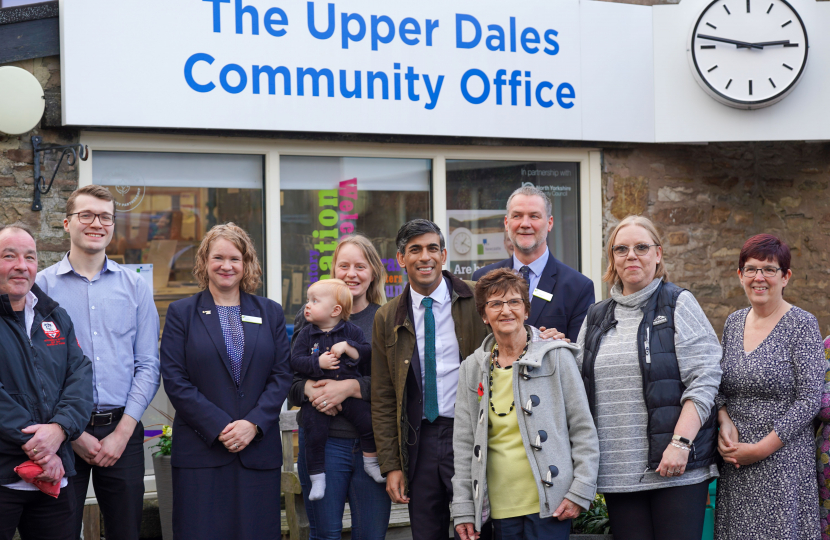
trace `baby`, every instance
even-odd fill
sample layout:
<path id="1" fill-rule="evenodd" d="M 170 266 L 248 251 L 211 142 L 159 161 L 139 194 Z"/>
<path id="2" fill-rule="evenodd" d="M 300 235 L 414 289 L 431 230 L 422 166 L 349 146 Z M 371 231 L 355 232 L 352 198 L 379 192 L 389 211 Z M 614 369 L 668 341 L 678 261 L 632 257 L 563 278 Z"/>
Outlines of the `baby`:
<path id="1" fill-rule="evenodd" d="M 348 286 L 340 279 L 326 279 L 313 283 L 307 291 L 308 301 L 303 314 L 310 324 L 304 327 L 295 338 L 291 362 L 293 370 L 313 380 L 328 379 L 340 380 L 353 379 L 359 377 L 358 366 L 361 359 L 368 359 L 371 354 L 371 345 L 367 342 L 361 329 L 348 321 L 352 306 L 352 297 Z M 309 500 L 318 500 L 323 498 L 326 486 L 325 473 L 325 449 L 331 417 L 315 408 L 310 401 L 302 404 L 302 416 L 305 435 L 305 456 L 312 485 Z M 341 404 L 342 410 L 338 413 L 353 424 L 359 433 L 365 472 L 379 483 L 384 483 L 385 479 L 381 476 L 373 434 L 369 402 L 356 398 L 347 398 Z"/>

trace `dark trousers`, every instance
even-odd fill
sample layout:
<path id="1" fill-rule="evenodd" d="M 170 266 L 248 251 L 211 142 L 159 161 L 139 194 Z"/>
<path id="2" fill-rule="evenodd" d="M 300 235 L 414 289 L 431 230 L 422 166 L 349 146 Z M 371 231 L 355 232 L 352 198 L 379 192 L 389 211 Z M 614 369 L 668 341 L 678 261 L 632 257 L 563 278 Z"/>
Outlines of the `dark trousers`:
<path id="1" fill-rule="evenodd" d="M 605 495 L 614 540 L 699 540 L 702 536 L 709 480 L 692 485 L 626 493 L 609 493 Z"/>
<path id="2" fill-rule="evenodd" d="M 432 423 L 424 419 L 421 424 L 417 459 L 415 469 L 410 475 L 409 492 L 410 501 L 408 505 L 413 540 L 446 540 L 450 535 L 450 506 L 453 492 L 451 480 L 454 474 L 453 433 L 453 419 L 440 417 Z"/>
<path id="3" fill-rule="evenodd" d="M 554 517 L 541 518 L 537 513 L 517 517 L 493 520 L 493 540 L 568 540 L 570 535 L 571 519 L 560 521 Z"/>
<path id="4" fill-rule="evenodd" d="M 330 416 L 317 410 L 309 401 L 302 405 L 302 417 L 305 433 L 306 451 L 305 455 L 309 475 L 325 473 L 325 451 L 331 418 Z M 376 449 L 373 434 L 370 403 L 361 399 L 353 398 L 347 398 L 341 403 L 342 411 L 337 414 L 342 416 L 352 424 L 359 433 L 361 450 L 365 453 L 375 453 Z"/>
<path id="5" fill-rule="evenodd" d="M 61 490 L 58 498 L 54 498 L 39 491 L 19 491 L 0 486 L 0 540 L 12 540 L 16 529 L 19 529 L 22 540 L 72 540 L 74 533 L 72 525 L 72 519 L 75 509 L 75 500 L 71 480 L 69 484 Z"/>
<path id="6" fill-rule="evenodd" d="M 74 539 L 80 538 L 81 533 L 84 503 L 91 475 L 96 497 L 103 517 L 107 540 L 139 540 L 143 507 L 144 485 L 144 454 L 143 441 L 144 429 L 143 424 L 139 421 L 118 462 L 108 468 L 89 465 L 79 456 L 75 455 L 75 466 L 77 474 L 68 480 L 73 485 L 76 502 L 76 510 L 74 518 Z M 113 432 L 117 425 L 117 421 L 107 426 L 87 427 L 85 431 L 100 440 Z"/>

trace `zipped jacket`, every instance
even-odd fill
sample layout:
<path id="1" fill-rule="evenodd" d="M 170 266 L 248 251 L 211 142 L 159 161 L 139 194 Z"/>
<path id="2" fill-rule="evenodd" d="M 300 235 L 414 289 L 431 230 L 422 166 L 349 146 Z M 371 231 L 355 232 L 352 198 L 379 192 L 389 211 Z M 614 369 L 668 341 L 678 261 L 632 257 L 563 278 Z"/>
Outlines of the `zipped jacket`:
<path id="1" fill-rule="evenodd" d="M 13 469 L 28 459 L 21 447 L 34 435 L 21 433 L 23 428 L 35 424 L 59 423 L 68 433 L 68 439 L 61 444 L 57 454 L 61 458 L 66 476 L 74 476 L 74 453 L 69 442 L 78 438 L 88 423 L 93 408 L 92 368 L 90 360 L 84 355 L 76 339 L 73 324 L 65 310 L 33 284 L 31 291 L 37 298 L 30 336 L 26 334 L 11 305 L 8 295 L 0 295 L 0 486 L 21 480 Z"/>
<path id="2" fill-rule="evenodd" d="M 682 410 L 681 399 L 686 388 L 681 379 L 675 348 L 675 308 L 679 295 L 685 290 L 669 282 L 662 282 L 647 301 L 637 335 L 638 354 L 643 384 L 643 395 L 647 410 L 648 465 L 649 469 L 656 469 L 661 462 L 663 453 L 670 443 Z M 595 360 L 601 343 L 602 336 L 617 324 L 614 314 L 617 302 L 609 298 L 590 307 L 587 315 L 582 370 L 582 376 L 592 415 L 596 418 L 596 403 L 594 377 Z M 691 470 L 715 463 L 717 459 L 717 417 L 714 407 L 695 437 L 686 470 Z"/>

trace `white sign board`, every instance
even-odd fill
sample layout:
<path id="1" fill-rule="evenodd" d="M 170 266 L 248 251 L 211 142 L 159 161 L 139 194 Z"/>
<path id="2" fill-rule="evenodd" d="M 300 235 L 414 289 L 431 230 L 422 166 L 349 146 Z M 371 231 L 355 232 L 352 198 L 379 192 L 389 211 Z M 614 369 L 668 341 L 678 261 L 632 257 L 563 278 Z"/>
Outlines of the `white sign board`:
<path id="1" fill-rule="evenodd" d="M 580 140 L 585 139 L 654 140 L 650 7 L 575 0 L 505 2 L 496 0 L 463 1 L 425 0 L 416 2 L 241 0 L 149 0 L 142 2 L 114 2 L 110 0 L 60 0 L 63 121 L 65 125 L 375 133 Z"/>

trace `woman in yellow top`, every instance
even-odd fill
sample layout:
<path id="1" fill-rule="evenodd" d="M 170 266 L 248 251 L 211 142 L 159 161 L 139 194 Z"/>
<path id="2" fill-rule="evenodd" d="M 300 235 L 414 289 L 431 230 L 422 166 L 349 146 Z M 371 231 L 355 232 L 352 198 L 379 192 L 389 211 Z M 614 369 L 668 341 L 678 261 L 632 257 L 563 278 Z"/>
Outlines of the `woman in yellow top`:
<path id="1" fill-rule="evenodd" d="M 462 540 L 478 539 L 483 524 L 492 519 L 495 540 L 568 539 L 571 519 L 589 506 L 595 495 L 599 455 L 597 435 L 582 381 L 573 356 L 574 346 L 564 341 L 541 340 L 538 329 L 524 325 L 530 306 L 527 282 L 510 269 L 496 269 L 481 278 L 475 286 L 476 305 L 483 320 L 493 331 L 480 348 L 461 364 L 455 411 L 454 438 L 453 512 L 456 531 Z"/>

